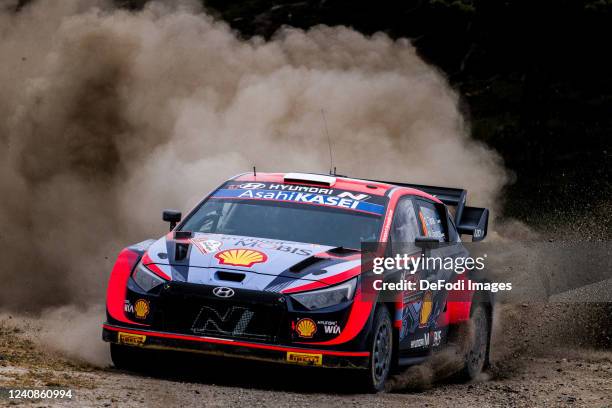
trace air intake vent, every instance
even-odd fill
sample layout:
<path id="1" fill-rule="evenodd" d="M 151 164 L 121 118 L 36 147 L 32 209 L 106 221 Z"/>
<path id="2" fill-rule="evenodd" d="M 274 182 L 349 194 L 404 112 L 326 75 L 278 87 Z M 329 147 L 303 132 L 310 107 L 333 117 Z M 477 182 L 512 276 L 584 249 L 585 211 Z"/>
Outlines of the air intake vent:
<path id="1" fill-rule="evenodd" d="M 336 178 L 334 177 L 322 175 L 301 173 L 288 173 L 284 175 L 284 181 L 287 183 L 291 183 L 308 184 L 319 185 L 328 187 L 333 186 L 336 182 Z"/>
<path id="2" fill-rule="evenodd" d="M 357 253 L 360 253 L 360 251 L 355 249 L 340 247 L 336 247 L 327 251 L 328 253 L 339 256 L 344 256 L 353 255 Z"/>
<path id="3" fill-rule="evenodd" d="M 181 261 L 186 259 L 189 251 L 189 244 L 185 243 L 177 243 L 175 249 L 175 261 Z"/>
<path id="4" fill-rule="evenodd" d="M 174 239 L 187 239 L 192 237 L 193 235 L 194 234 L 190 231 L 175 231 L 174 234 Z"/>
<path id="5" fill-rule="evenodd" d="M 243 281 L 246 275 L 244 273 L 240 273 L 221 271 L 217 271 L 215 274 L 215 278 L 218 280 L 228 281 L 235 282 L 239 282 Z"/>
<path id="6" fill-rule="evenodd" d="M 288 269 L 294 273 L 298 273 L 302 271 L 310 266 L 315 264 L 323 260 L 325 260 L 324 259 L 316 257 L 317 256 L 311 256 L 297 263 Z"/>

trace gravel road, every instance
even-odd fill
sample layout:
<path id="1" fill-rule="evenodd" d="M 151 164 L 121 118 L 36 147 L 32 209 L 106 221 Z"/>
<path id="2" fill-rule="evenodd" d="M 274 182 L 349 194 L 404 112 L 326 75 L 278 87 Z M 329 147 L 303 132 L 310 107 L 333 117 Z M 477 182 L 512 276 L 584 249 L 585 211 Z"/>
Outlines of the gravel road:
<path id="1" fill-rule="evenodd" d="M 577 312 L 576 304 L 527 305 L 502 308 L 504 327 L 496 326 L 492 367 L 481 380 L 470 384 L 458 384 L 446 379 L 436 379 L 437 367 L 424 366 L 414 367 L 394 378 L 394 388 L 377 395 L 359 395 L 351 387 L 350 373 L 337 370 L 322 370 L 180 355 L 173 356 L 172 363 L 161 372 L 143 374 L 123 372 L 110 367 L 97 367 L 70 360 L 41 346 L 36 340 L 37 320 L 3 317 L 0 321 L 0 387 L 66 387 L 74 390 L 73 400 L 0 401 L 19 406 L 100 406 L 109 407 L 228 406 L 289 406 L 364 407 L 427 406 L 446 407 L 469 406 L 579 406 L 612 407 L 612 352 L 609 348 L 608 332 L 600 330 L 602 321 L 581 321 L 580 326 L 584 335 L 576 335 L 576 325 L 558 323 L 560 315 L 571 317 L 575 322 L 585 311 Z M 603 319 L 608 318 L 608 305 L 585 305 L 590 316 L 595 309 Z"/>

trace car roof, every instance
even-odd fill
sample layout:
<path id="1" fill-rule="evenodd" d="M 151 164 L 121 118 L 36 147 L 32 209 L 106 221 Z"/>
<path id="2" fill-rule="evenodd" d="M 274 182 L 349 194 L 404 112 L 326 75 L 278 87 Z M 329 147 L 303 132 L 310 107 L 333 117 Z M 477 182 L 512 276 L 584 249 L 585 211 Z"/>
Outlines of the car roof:
<path id="1" fill-rule="evenodd" d="M 325 175 L 313 173 L 255 173 L 251 172 L 239 175 L 231 179 L 233 181 L 256 182 L 269 182 L 283 184 L 294 184 L 315 186 L 323 188 L 327 187 L 336 189 L 345 190 L 380 196 L 384 196 L 393 191 L 400 191 L 407 194 L 426 198 L 436 202 L 441 203 L 439 199 L 418 189 L 398 186 L 388 182 L 375 181 L 364 179 L 351 178 L 344 176 Z M 334 184 L 327 185 L 323 185 L 318 181 L 323 178 L 328 179 Z M 286 178 L 292 178 L 299 175 L 301 180 L 295 180 L 287 181 Z M 312 182 L 308 182 L 309 178 Z"/>

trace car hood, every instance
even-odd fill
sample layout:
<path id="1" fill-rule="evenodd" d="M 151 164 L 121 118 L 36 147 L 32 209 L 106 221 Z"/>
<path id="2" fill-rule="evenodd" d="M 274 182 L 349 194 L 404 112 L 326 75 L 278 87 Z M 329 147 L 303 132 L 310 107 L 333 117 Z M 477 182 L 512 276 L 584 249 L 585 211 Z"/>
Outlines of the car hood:
<path id="1" fill-rule="evenodd" d="M 187 236 L 171 233 L 156 241 L 149 247 L 142 261 L 146 264 L 154 264 L 173 280 L 193 283 L 237 287 L 248 289 L 272 291 L 293 291 L 301 287 L 305 289 L 318 287 L 340 282 L 358 274 L 360 269 L 360 252 L 339 250 L 332 246 L 266 239 L 244 236 L 196 233 Z M 314 281 L 320 285 L 313 285 Z"/>

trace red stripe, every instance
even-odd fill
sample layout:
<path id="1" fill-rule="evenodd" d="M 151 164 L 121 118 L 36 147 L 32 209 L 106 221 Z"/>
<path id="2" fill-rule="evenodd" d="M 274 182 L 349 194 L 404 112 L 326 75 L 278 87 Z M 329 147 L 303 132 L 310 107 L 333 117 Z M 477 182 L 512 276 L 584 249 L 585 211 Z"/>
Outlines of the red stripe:
<path id="1" fill-rule="evenodd" d="M 280 291 L 284 294 L 288 294 L 324 288 L 346 281 L 360 274 L 361 266 L 358 266 L 343 272 L 337 274 L 327 278 L 316 281 L 297 287 L 287 289 Z"/>
<path id="2" fill-rule="evenodd" d="M 141 325 L 142 324 L 128 320 L 124 313 L 124 303 L 126 298 L 127 284 L 130 274 L 135 264 L 138 260 L 138 254 L 128 249 L 124 249 L 120 253 L 111 273 L 108 286 L 106 303 L 108 312 L 113 319 L 126 323 Z"/>
<path id="3" fill-rule="evenodd" d="M 325 284 L 319 281 L 315 281 L 298 287 L 286 289 L 281 291 L 281 293 L 285 294 L 289 294 L 293 293 L 306 291 L 329 287 Z"/>
<path id="4" fill-rule="evenodd" d="M 105 324 L 102 328 L 112 331 L 143 335 L 155 337 L 175 339 L 227 345 L 281 351 L 311 353 L 338 356 L 368 357 L 371 353 L 367 352 L 353 352 L 333 351 L 299 348 L 275 346 L 266 344 L 252 343 L 237 341 L 214 338 L 193 336 L 168 333 L 155 332 L 131 329 L 127 329 L 110 326 Z"/>
<path id="5" fill-rule="evenodd" d="M 447 308 L 448 324 L 454 324 L 469 320 L 472 302 L 472 298 L 474 294 L 474 290 L 461 290 L 459 291 L 449 291 L 447 299 Z M 464 275 L 460 275 L 456 281 L 465 280 L 465 287 L 468 287 L 468 283 L 469 279 Z"/>
<path id="6" fill-rule="evenodd" d="M 394 327 L 401 329 L 402 325 L 402 319 L 401 317 L 403 312 L 404 304 L 402 293 L 398 293 L 397 295 L 397 299 L 395 303 L 395 315 L 393 316 L 394 322 Z M 398 320 L 397 318 L 399 314 L 400 318 Z"/>
<path id="7" fill-rule="evenodd" d="M 165 280 L 172 280 L 171 277 L 166 274 L 161 268 L 156 265 L 150 257 L 146 251 L 142 258 L 142 262 L 149 270 Z"/>
<path id="8" fill-rule="evenodd" d="M 361 253 L 357 253 L 349 255 L 337 255 L 332 253 L 324 252 L 320 252 L 314 255 L 318 258 L 325 259 L 336 259 L 348 261 L 355 260 L 359 259 L 361 257 Z"/>

